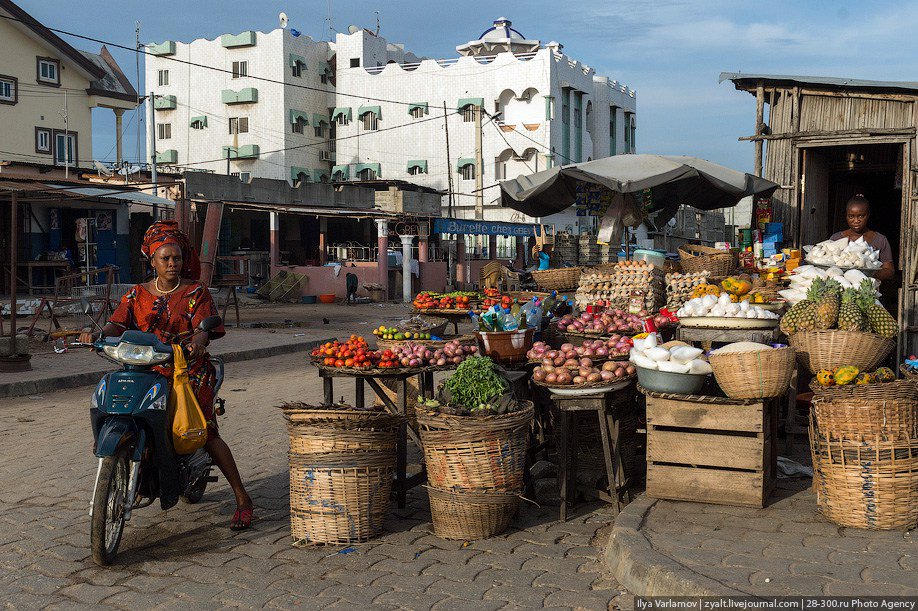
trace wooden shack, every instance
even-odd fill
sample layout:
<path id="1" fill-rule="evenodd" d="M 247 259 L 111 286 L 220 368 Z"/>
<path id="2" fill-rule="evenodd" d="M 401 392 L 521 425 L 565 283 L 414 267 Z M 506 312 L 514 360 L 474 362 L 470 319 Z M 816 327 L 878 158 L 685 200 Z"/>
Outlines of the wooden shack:
<path id="1" fill-rule="evenodd" d="M 897 278 L 882 290 L 896 302 L 900 326 L 899 356 L 918 353 L 918 314 L 916 308 L 918 277 L 918 144 L 915 137 L 918 124 L 918 82 L 889 82 L 831 78 L 721 73 L 721 81 L 730 80 L 738 90 L 750 92 L 756 99 L 755 134 L 739 139 L 754 142 L 754 172 L 781 185 L 774 195 L 773 220 L 784 223 L 784 239 L 800 246 L 826 240 L 832 233 L 846 228 L 845 204 L 851 196 L 860 192 L 872 202 L 870 227 L 888 237 L 896 260 Z"/>

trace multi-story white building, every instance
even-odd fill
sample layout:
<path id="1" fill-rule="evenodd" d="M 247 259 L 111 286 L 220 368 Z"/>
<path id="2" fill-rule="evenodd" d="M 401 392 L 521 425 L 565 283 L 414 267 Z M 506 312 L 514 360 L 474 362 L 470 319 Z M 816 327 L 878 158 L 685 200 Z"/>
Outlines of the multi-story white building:
<path id="1" fill-rule="evenodd" d="M 634 151 L 636 100 L 634 91 L 605 76 L 596 75 L 594 69 L 563 54 L 561 44 L 528 39 L 511 27 L 511 21 L 501 17 L 477 39 L 457 47 L 458 59 L 405 61 L 394 56 L 405 51 L 366 29 L 336 36 L 337 102 L 331 119 L 336 122 L 337 156 L 332 179 L 377 178 L 402 179 L 445 190 L 452 186 L 456 217 L 509 221 L 528 221 L 517 212 L 500 208 L 497 181 L 565 164 Z M 550 219 L 561 229 L 582 226 L 572 211 Z M 476 108 L 482 108 L 480 132 L 477 136 Z"/>
<path id="2" fill-rule="evenodd" d="M 254 177 L 315 181 L 329 180 L 333 159 L 329 110 L 335 103 L 330 44 L 295 35 L 285 28 L 267 33 L 248 31 L 237 34 L 226 34 L 214 40 L 198 39 L 190 43 L 170 41 L 147 46 L 146 91 L 155 95 L 154 110 L 156 125 L 156 159 L 159 164 L 226 173 L 228 156 L 230 173 L 239 175 L 243 180 Z M 147 158 L 152 158 L 152 142 L 148 137 Z"/>
<path id="3" fill-rule="evenodd" d="M 635 151 L 636 99 L 634 91 L 564 54 L 560 43 L 526 39 L 502 17 L 476 39 L 456 47 L 459 57 L 443 60 L 421 58 L 371 31 L 352 26 L 332 43 L 320 42 L 280 29 L 267 33 L 250 31 L 186 44 L 172 41 L 150 46 L 146 70 L 147 91 L 156 94 L 157 158 L 161 163 L 226 173 L 226 154 L 230 155 L 230 172 L 246 177 L 342 181 L 400 179 L 452 193 L 443 203 L 446 214 L 451 198 L 454 217 L 507 221 L 533 221 L 511 210 L 500 208 L 498 181 L 550 167 Z M 587 225 L 571 211 L 543 220 L 574 231 Z"/>

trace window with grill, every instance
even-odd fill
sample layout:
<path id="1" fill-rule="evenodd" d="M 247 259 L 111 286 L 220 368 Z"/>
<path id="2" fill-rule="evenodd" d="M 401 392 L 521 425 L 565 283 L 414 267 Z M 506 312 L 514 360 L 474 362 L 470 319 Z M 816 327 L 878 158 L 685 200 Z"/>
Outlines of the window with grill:
<path id="1" fill-rule="evenodd" d="M 292 76 L 297 78 L 302 77 L 302 63 L 298 61 L 291 66 L 292 72 Z"/>
<path id="2" fill-rule="evenodd" d="M 412 118 L 417 119 L 423 118 L 425 114 L 425 108 L 421 107 L 416 107 L 411 109 L 409 114 Z"/>
<path id="3" fill-rule="evenodd" d="M 158 139 L 161 140 L 171 139 L 171 123 L 160 123 L 157 125 L 158 133 Z"/>
<path id="4" fill-rule="evenodd" d="M 229 119 L 229 135 L 244 133 L 249 132 L 249 124 L 248 117 L 234 117 Z"/>
<path id="5" fill-rule="evenodd" d="M 56 85 L 60 85 L 60 62 L 52 58 L 42 58 L 37 58 L 38 66 L 37 80 L 41 83 Z"/>
<path id="6" fill-rule="evenodd" d="M 158 70 L 158 86 L 169 86 L 169 70 L 164 69 L 162 70 Z"/>
<path id="7" fill-rule="evenodd" d="M 378 129 L 378 119 L 375 113 L 369 112 L 362 116 L 363 129 L 366 131 L 374 131 Z"/>
<path id="8" fill-rule="evenodd" d="M 314 133 L 316 137 L 323 138 L 325 137 L 325 129 L 324 125 L 320 124 L 315 126 L 314 127 Z"/>
<path id="9" fill-rule="evenodd" d="M 232 64 L 232 78 L 237 78 L 246 77 L 248 74 L 248 68 L 247 61 L 233 61 Z"/>
<path id="10" fill-rule="evenodd" d="M 250 181 L 251 177 L 251 173 L 249 172 L 240 172 L 239 175 L 240 181 L 243 182 L 247 183 Z"/>
<path id="11" fill-rule="evenodd" d="M 0 103 L 13 104 L 17 103 L 18 91 L 18 80 L 13 77 L 0 77 Z"/>
<path id="12" fill-rule="evenodd" d="M 460 168 L 460 175 L 463 180 L 474 180 L 476 176 L 474 164 L 468 164 Z"/>
<path id="13" fill-rule="evenodd" d="M 371 180 L 375 180 L 377 177 L 375 170 L 369 168 L 365 168 L 359 172 L 358 176 L 359 180 L 367 181 Z"/>
<path id="14" fill-rule="evenodd" d="M 473 105 L 469 105 L 462 109 L 462 116 L 464 122 L 474 122 L 476 118 L 476 113 L 477 107 Z"/>
<path id="15" fill-rule="evenodd" d="M 293 133 L 304 134 L 305 130 L 306 122 L 300 118 L 295 122 L 291 124 Z"/>

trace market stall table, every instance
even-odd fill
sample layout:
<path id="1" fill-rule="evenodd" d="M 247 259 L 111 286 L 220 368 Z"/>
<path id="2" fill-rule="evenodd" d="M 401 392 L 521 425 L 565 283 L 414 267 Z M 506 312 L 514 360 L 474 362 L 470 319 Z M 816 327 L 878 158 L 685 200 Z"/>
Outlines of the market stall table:
<path id="1" fill-rule="evenodd" d="M 716 343 L 730 343 L 747 341 L 768 344 L 778 343 L 782 339 L 783 335 L 777 327 L 769 329 L 726 329 L 691 327 L 687 327 L 680 325 L 676 333 L 676 339 L 689 343 L 697 342 L 709 345 Z"/>
<path id="2" fill-rule="evenodd" d="M 470 321 L 469 310 L 423 310 L 415 308 L 411 310 L 413 315 L 427 315 L 442 318 L 447 320 L 454 326 L 454 335 L 459 335 L 458 326 L 460 322 L 466 321 Z"/>
<path id="3" fill-rule="evenodd" d="M 323 382 L 324 403 L 331 406 L 334 402 L 334 378 L 350 378 L 354 380 L 356 396 L 355 407 L 360 409 L 365 407 L 365 382 L 383 403 L 389 412 L 407 417 L 407 397 L 408 379 L 417 376 L 422 396 L 429 396 L 432 392 L 432 372 L 425 368 L 409 370 L 394 370 L 384 373 L 379 370 L 363 370 L 348 368 L 339 368 L 316 365 Z M 402 424 L 397 440 L 396 491 L 399 509 L 406 507 L 406 490 L 424 482 L 427 474 L 423 469 L 420 473 L 408 478 L 406 473 L 407 467 L 407 439 L 409 435 L 419 448 L 422 446 L 418 433 L 406 424 Z M 401 387 L 398 395 L 397 404 L 390 399 L 380 381 L 385 379 L 400 382 Z"/>

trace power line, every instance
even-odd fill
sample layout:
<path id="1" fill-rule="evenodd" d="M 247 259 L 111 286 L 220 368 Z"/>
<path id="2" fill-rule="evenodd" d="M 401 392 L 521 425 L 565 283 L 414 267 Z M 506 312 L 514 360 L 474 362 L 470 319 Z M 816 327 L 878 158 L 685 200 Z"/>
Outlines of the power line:
<path id="1" fill-rule="evenodd" d="M 557 155 L 573 163 L 575 160 L 569 157 L 555 151 L 541 142 L 516 129 L 516 126 L 508 126 L 511 127 L 512 131 L 522 136 L 526 139 L 531 141 L 546 150 L 553 155 Z M 494 117 L 495 116 L 482 108 L 482 111 L 490 117 Z"/>

